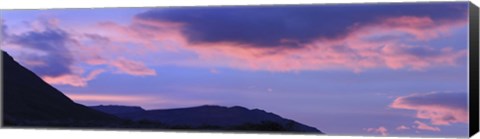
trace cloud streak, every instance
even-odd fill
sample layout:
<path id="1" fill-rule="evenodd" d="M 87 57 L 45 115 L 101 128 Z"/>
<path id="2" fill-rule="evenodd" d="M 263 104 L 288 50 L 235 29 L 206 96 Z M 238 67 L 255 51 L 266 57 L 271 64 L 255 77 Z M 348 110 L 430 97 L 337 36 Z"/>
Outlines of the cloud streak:
<path id="1" fill-rule="evenodd" d="M 105 95 L 99 94 L 95 95 L 89 94 L 67 94 L 69 98 L 70 98 L 75 101 L 90 101 L 108 103 L 134 103 L 148 101 L 156 101 L 156 99 L 153 99 L 149 97 L 132 96 L 124 95 Z"/>
<path id="2" fill-rule="evenodd" d="M 407 96 L 397 97 L 392 103 L 389 107 L 396 109 L 404 109 L 416 111 L 415 117 L 421 119 L 426 119 L 430 120 L 431 124 L 436 125 L 449 125 L 455 123 L 468 123 L 467 97 L 466 93 L 456 93 L 436 92 L 431 93 L 421 94 L 415 94 Z M 418 122 L 414 122 L 425 128 L 424 124 Z"/>
<path id="3" fill-rule="evenodd" d="M 85 77 L 83 77 L 79 75 L 71 74 L 67 74 L 59 76 L 53 76 L 55 77 L 49 76 L 43 76 L 42 79 L 51 84 L 64 85 L 69 85 L 77 87 L 83 87 L 87 86 L 87 82 L 96 78 L 96 76 L 97 76 L 102 73 L 106 71 L 105 70 L 99 69 L 91 72 Z"/>
<path id="4" fill-rule="evenodd" d="M 119 58 L 118 60 L 112 62 L 111 65 L 119 69 L 121 72 L 126 73 L 132 75 L 143 76 L 152 75 L 156 75 L 156 71 L 147 67 L 141 62 L 134 61 L 123 58 Z"/>
<path id="5" fill-rule="evenodd" d="M 417 124 L 416 128 L 420 130 L 424 130 L 429 131 L 439 132 L 440 130 L 440 128 L 427 125 L 428 124 L 418 121 L 414 121 L 415 124 Z"/>
<path id="6" fill-rule="evenodd" d="M 164 108 L 181 107 L 201 105 L 210 104 L 215 104 L 214 102 L 209 100 L 193 99 L 174 98 L 161 96 L 155 95 L 157 96 L 133 95 L 107 94 L 102 93 L 65 93 L 69 98 L 76 102 L 81 103 L 85 103 L 93 105 L 106 105 L 110 104 L 121 105 L 140 105 L 145 108 L 149 109 L 151 108 L 155 109 Z"/>
<path id="7" fill-rule="evenodd" d="M 363 130 L 366 130 L 368 132 L 378 133 L 382 135 L 382 136 L 386 136 L 390 133 L 388 133 L 388 129 L 382 126 L 381 126 L 377 128 L 367 128 Z"/>
<path id="8" fill-rule="evenodd" d="M 399 126 L 395 129 L 400 131 L 403 130 L 409 130 L 410 128 L 404 125 L 400 125 L 402 126 Z"/>

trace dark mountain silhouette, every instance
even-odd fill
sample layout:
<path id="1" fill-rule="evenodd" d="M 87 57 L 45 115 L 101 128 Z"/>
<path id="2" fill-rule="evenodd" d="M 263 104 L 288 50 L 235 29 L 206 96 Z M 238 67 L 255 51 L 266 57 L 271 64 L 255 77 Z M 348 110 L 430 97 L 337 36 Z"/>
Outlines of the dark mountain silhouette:
<path id="1" fill-rule="evenodd" d="M 58 122 L 63 121 L 114 121 L 118 119 L 118 117 L 93 110 L 85 106 L 75 103 L 59 91 L 45 82 L 33 73 L 19 64 L 9 55 L 3 51 L 2 52 L 3 86 L 3 107 L 4 125 L 14 125 L 19 124 L 24 125 L 29 123 L 33 123 L 49 121 L 54 121 Z"/>
<path id="2" fill-rule="evenodd" d="M 215 129 L 247 130 L 263 130 L 301 132 L 308 132 L 321 133 L 318 129 L 301 124 L 292 120 L 283 118 L 275 114 L 256 109 L 250 110 L 246 108 L 238 106 L 230 107 L 216 106 L 210 105 L 201 106 L 188 108 L 169 109 L 161 110 L 150 110 L 146 111 L 138 107 L 124 106 L 96 106 L 92 108 L 108 113 L 113 114 L 119 117 L 136 121 L 149 121 L 158 122 L 174 128 L 178 127 L 198 129 L 198 128 Z"/>
<path id="3" fill-rule="evenodd" d="M 90 108 L 103 112 L 110 114 L 117 115 L 127 113 L 138 112 L 142 112 L 147 111 L 142 108 L 137 106 L 129 106 L 111 105 L 101 105 L 97 106 L 90 106 Z"/>
<path id="4" fill-rule="evenodd" d="M 2 50 L 3 88 L 3 126 L 11 127 L 47 127 L 94 128 L 111 128 L 134 129 L 159 129 L 166 130 L 171 129 L 194 130 L 213 130 L 217 131 L 221 130 L 236 131 L 268 131 L 321 133 L 319 130 L 296 122 L 265 111 L 256 109 L 252 110 L 237 106 L 228 108 L 219 106 L 204 106 L 189 108 L 162 110 L 145 110 L 140 107 L 118 106 L 113 105 L 89 107 L 76 103 L 33 73 L 19 64 L 9 55 Z"/>

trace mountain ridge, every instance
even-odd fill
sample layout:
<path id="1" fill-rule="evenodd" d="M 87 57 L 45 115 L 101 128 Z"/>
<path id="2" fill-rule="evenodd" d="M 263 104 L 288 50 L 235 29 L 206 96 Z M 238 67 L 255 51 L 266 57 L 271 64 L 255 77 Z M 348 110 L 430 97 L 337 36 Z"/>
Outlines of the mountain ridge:
<path id="1" fill-rule="evenodd" d="M 119 117 L 135 121 L 148 121 L 157 122 L 172 126 L 180 126 L 193 128 L 206 127 L 227 128 L 225 129 L 236 128 L 246 125 L 259 125 L 263 126 L 265 124 L 269 126 L 278 126 L 278 128 L 290 131 L 299 132 L 313 132 L 324 133 L 317 129 L 297 122 L 293 120 L 287 119 L 273 113 L 258 109 L 250 109 L 240 106 L 233 106 L 229 107 L 216 105 L 201 105 L 201 106 L 167 109 L 156 109 L 141 111 L 121 113 L 110 113 Z M 134 107 L 140 107 L 138 106 L 110 106 L 113 109 L 117 109 L 121 107 L 128 109 Z M 108 113 L 112 111 L 107 109 L 108 106 L 101 106 L 105 109 L 96 109 Z M 89 106 L 94 108 L 99 106 Z"/>

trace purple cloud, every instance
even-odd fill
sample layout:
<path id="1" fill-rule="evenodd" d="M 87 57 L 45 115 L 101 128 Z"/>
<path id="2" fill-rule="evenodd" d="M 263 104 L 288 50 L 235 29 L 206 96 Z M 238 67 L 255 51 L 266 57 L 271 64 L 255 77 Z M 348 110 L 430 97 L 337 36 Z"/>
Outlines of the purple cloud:
<path id="1" fill-rule="evenodd" d="M 17 46 L 21 51 L 20 55 L 18 56 L 19 62 L 23 64 L 47 82 L 51 84 L 68 85 L 79 87 L 83 87 L 88 84 L 86 83 L 105 71 L 101 69 L 94 70 L 83 75 L 85 73 L 83 69 L 75 65 L 75 55 L 71 52 L 69 48 L 79 46 L 78 41 L 74 39 L 70 33 L 55 26 L 47 23 L 47 24 L 43 30 L 30 30 L 17 35 L 9 35 L 6 43 L 10 46 Z"/>
<path id="2" fill-rule="evenodd" d="M 34 50 L 39 54 L 35 55 L 24 55 L 22 56 L 26 62 L 30 69 L 41 76 L 50 76 L 55 77 L 63 75 L 72 73 L 71 65 L 73 64 L 74 60 L 72 55 L 67 48 L 76 42 L 71 39 L 69 34 L 63 30 L 59 29 L 48 28 L 48 29 L 41 31 L 31 31 L 23 33 L 19 35 L 10 35 L 8 39 L 8 43 L 12 44 L 17 45 L 26 49 Z M 39 63 L 32 65 L 28 65 L 28 62 Z"/>
<path id="3" fill-rule="evenodd" d="M 433 21 L 456 20 L 465 20 L 468 3 L 460 2 L 447 2 L 445 3 L 431 3 L 427 4 L 417 3 L 391 4 L 381 4 L 369 5 L 365 4 L 339 5 L 315 5 L 293 6 L 254 6 L 244 7 L 240 6 L 180 8 L 167 8 L 155 9 L 136 15 L 137 19 L 152 21 L 182 23 L 186 24 L 182 31 L 186 36 L 190 43 L 214 43 L 229 42 L 247 44 L 246 46 L 265 47 L 274 47 L 301 48 L 305 45 L 298 45 L 312 42 L 318 39 L 338 39 L 346 36 L 356 25 L 367 25 L 384 18 L 406 16 L 431 17 Z"/>
<path id="4" fill-rule="evenodd" d="M 125 54 L 125 49 L 120 50 L 117 46 L 112 46 L 112 43 L 118 43 L 112 41 L 110 37 L 107 37 L 100 34 L 80 31 L 70 28 L 64 28 L 59 26 L 60 20 L 53 18 L 41 18 L 26 23 L 33 29 L 29 30 L 22 30 L 15 33 L 7 32 L 4 28 L 1 33 L 7 34 L 9 38 L 5 38 L 2 43 L 6 43 L 4 49 L 11 50 L 16 52 L 15 57 L 20 63 L 24 65 L 42 78 L 42 79 L 51 84 L 68 85 L 79 87 L 85 87 L 88 81 L 95 79 L 99 75 L 106 72 L 123 73 L 136 76 L 156 75 L 155 71 L 147 67 L 143 62 L 132 60 L 126 57 L 122 57 L 112 53 Z M 8 27 L 2 21 L 2 28 Z"/>
<path id="5" fill-rule="evenodd" d="M 2 19 L 0 19 L 1 28 L 0 29 L 1 34 L 0 39 L 0 43 L 4 42 L 8 36 L 7 31 L 6 32 L 7 28 L 8 27 L 4 24 L 4 20 Z"/>

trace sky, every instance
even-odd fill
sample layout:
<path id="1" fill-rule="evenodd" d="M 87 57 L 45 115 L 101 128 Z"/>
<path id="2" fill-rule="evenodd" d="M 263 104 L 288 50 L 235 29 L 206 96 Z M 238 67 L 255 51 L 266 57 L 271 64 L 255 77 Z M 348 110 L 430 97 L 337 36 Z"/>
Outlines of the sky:
<path id="1" fill-rule="evenodd" d="M 467 68 L 468 2 L 444 2 L 438 3 L 365 4 L 321 5 L 245 6 L 117 8 L 87 9 L 11 10 L 4 10 L 1 14 L 1 48 L 21 64 L 61 91 L 77 103 L 88 105 L 121 105 L 140 106 L 146 109 L 163 109 L 189 107 L 203 105 L 239 106 L 262 109 L 316 128 L 329 135 L 406 136 L 441 137 L 468 137 L 467 82 Z"/>

